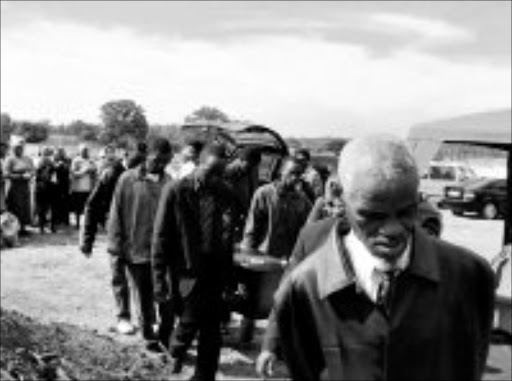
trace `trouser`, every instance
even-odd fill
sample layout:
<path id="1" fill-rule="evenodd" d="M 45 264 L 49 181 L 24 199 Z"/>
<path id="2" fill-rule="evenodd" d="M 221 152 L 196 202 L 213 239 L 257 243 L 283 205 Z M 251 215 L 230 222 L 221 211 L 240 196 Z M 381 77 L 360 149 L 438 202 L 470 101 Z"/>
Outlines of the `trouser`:
<path id="1" fill-rule="evenodd" d="M 117 313 L 117 318 L 130 320 L 131 316 L 130 311 L 130 297 L 129 286 L 127 276 L 127 267 L 125 259 L 119 256 L 110 254 L 110 260 L 112 277 L 111 282 Z"/>
<path id="2" fill-rule="evenodd" d="M 56 223 L 55 208 L 54 196 L 52 188 L 46 188 L 42 189 L 36 189 L 36 207 L 39 227 L 42 231 L 47 224 L 49 211 L 51 213 L 51 218 L 50 222 L 51 224 L 51 230 L 54 231 Z"/>
<path id="3" fill-rule="evenodd" d="M 133 294 L 138 316 L 139 324 L 143 338 L 146 340 L 155 340 L 155 335 L 153 329 L 153 325 L 156 321 L 153 293 L 152 274 L 151 263 L 134 264 L 128 262 L 127 267 L 133 289 Z"/>
<path id="4" fill-rule="evenodd" d="M 179 323 L 171 342 L 172 346 L 172 353 L 173 357 L 183 359 L 194 338 L 198 334 L 198 351 L 195 373 L 195 379 L 202 380 L 214 380 L 218 365 L 220 355 L 221 343 L 221 333 L 220 329 L 222 310 L 222 284 L 220 280 L 210 276 L 198 278 L 189 293 L 183 297 L 183 309 Z"/>
<path id="5" fill-rule="evenodd" d="M 81 216 L 84 212 L 85 205 L 87 201 L 90 194 L 90 192 L 85 191 L 87 192 L 73 192 L 72 195 L 73 212 L 74 212 L 76 220 L 76 227 L 79 228 L 80 226 L 80 218 Z"/>

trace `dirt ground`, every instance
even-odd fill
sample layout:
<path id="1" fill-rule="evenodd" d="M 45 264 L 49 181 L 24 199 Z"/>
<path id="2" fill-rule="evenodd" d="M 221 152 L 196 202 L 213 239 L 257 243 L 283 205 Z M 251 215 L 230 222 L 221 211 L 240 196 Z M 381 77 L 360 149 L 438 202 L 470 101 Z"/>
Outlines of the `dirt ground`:
<path id="1" fill-rule="evenodd" d="M 53 235 L 34 235 L 22 240 L 22 247 L 3 250 L 0 257 L 1 263 L 1 369 L 16 371 L 16 364 L 27 360 L 22 348 L 37 353 L 53 353 L 60 359 L 61 367 L 73 379 L 186 379 L 191 373 L 192 358 L 180 376 L 171 377 L 166 357 L 162 355 L 147 354 L 141 346 L 137 336 L 128 337 L 117 335 L 112 328 L 115 322 L 113 300 L 109 283 L 109 267 L 104 236 L 100 236 L 92 257 L 87 259 L 77 250 L 77 232 L 72 229 Z M 499 251 L 502 237 L 503 221 L 484 221 L 469 217 L 456 217 L 443 210 L 445 230 L 443 234 L 446 239 L 470 248 L 489 259 Z M 221 359 L 220 379 L 242 379 L 255 378 L 254 362 L 258 349 L 257 345 L 239 351 L 234 344 L 237 328 L 236 319 L 226 337 Z M 509 345 L 492 345 L 491 353 L 485 378 L 489 380 L 511 380 L 511 349 Z M 42 378 L 39 370 L 26 370 L 30 375 L 24 379 Z M 278 370 L 278 376 L 282 378 L 286 373 L 282 364 Z"/>

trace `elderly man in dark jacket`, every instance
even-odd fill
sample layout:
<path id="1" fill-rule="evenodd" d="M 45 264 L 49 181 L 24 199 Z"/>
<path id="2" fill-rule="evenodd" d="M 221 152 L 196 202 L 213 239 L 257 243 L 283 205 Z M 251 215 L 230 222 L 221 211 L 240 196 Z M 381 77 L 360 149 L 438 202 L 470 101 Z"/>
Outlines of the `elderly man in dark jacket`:
<path id="1" fill-rule="evenodd" d="M 222 293 L 232 261 L 232 247 L 226 244 L 223 232 L 227 227 L 222 217 L 235 198 L 232 192 L 222 180 L 226 156 L 225 147 L 213 144 L 203 150 L 199 167 L 193 172 L 179 181 L 168 185 L 163 191 L 155 221 L 152 254 L 152 261 L 154 276 L 155 297 L 159 304 L 171 299 L 181 311 L 179 324 L 174 333 L 172 341 L 172 354 L 175 359 L 174 371 L 179 372 L 186 353 L 198 332 L 198 352 L 194 380 L 214 380 L 218 365 L 221 343 L 220 327 L 222 311 Z"/>
<path id="2" fill-rule="evenodd" d="M 346 146 L 340 157 L 339 172 L 344 191 L 344 198 L 349 229 L 341 229 L 336 219 L 313 224 L 302 233 L 312 253 L 285 278 L 276 295 L 275 317 L 283 355 L 294 380 L 383 380 L 449 380 L 478 379 L 482 376 L 488 351 L 494 296 L 494 279 L 492 271 L 486 261 L 468 250 L 431 237 L 416 227 L 415 218 L 418 200 L 418 175 L 414 161 L 404 144 L 397 139 L 389 137 L 372 137 L 354 140 Z"/>

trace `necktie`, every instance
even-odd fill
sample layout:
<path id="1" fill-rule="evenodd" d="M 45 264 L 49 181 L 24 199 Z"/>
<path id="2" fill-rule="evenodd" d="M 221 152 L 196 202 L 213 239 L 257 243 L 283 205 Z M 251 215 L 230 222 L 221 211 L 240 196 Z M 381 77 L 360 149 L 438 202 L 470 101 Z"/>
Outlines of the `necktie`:
<path id="1" fill-rule="evenodd" d="M 394 285 L 396 276 L 396 270 L 390 270 L 388 271 L 383 271 L 379 272 L 380 280 L 378 289 L 377 294 L 377 299 L 376 301 L 377 305 L 382 306 L 388 315 L 391 309 L 391 305 L 393 294 Z"/>

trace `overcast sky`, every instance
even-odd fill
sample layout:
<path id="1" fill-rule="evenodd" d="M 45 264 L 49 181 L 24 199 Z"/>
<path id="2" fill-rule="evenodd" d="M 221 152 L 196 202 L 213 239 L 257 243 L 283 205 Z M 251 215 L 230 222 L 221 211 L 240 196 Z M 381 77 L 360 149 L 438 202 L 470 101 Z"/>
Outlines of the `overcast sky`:
<path id="1" fill-rule="evenodd" d="M 410 124 L 472 112 L 511 107 L 511 1 L 397 2 L 147 2 L 18 2 L 1 0 L 1 109 L 15 118 L 46 119 L 59 123 L 79 119 L 99 123 L 99 107 L 108 100 L 128 97 L 143 105 L 150 123 L 182 122 L 186 115 L 201 105 L 217 106 L 234 118 L 247 119 L 269 125 L 287 136 L 356 136 L 373 131 L 391 131 L 404 136 Z"/>

